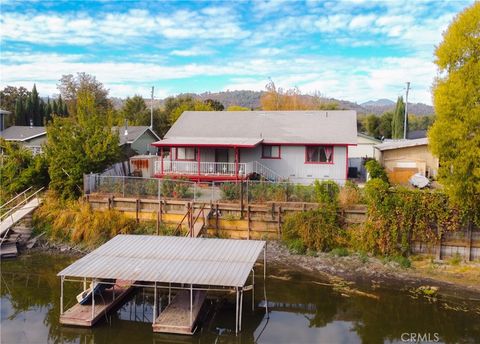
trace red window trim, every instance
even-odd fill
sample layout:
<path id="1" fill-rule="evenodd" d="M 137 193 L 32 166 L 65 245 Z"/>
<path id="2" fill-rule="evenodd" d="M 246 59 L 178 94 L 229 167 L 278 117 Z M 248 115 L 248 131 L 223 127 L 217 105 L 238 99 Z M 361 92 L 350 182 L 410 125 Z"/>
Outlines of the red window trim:
<path id="1" fill-rule="evenodd" d="M 264 159 L 281 159 L 281 145 L 269 144 L 262 144 L 262 154 L 261 158 Z M 266 146 L 277 146 L 278 148 L 278 157 L 268 157 L 264 156 L 264 152 L 263 148 Z"/>
<path id="2" fill-rule="evenodd" d="M 309 145 L 305 146 L 305 164 L 327 164 L 329 165 L 334 164 L 335 150 L 334 145 Z M 331 147 L 332 149 L 332 157 L 331 162 L 312 162 L 307 160 L 307 152 L 310 147 Z"/>
<path id="3" fill-rule="evenodd" d="M 197 161 L 198 148 L 192 147 L 186 147 L 180 146 L 182 147 L 175 147 L 175 160 L 178 161 Z M 184 148 L 182 149 L 190 148 L 194 148 L 195 150 L 195 158 L 191 159 L 182 159 L 178 158 L 178 149 L 180 148 Z"/>

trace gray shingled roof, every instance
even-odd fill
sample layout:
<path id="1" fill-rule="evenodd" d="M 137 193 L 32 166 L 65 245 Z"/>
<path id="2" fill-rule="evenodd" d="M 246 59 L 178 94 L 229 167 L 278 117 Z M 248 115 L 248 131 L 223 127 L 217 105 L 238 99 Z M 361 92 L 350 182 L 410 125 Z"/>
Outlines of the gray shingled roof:
<path id="1" fill-rule="evenodd" d="M 166 141 L 191 142 L 196 140 L 207 143 L 210 139 L 213 143 L 226 139 L 235 138 L 239 140 L 263 139 L 264 143 L 285 143 L 302 144 L 306 143 L 319 144 L 350 144 L 355 145 L 357 141 L 357 133 L 356 112 L 351 110 L 334 110 L 330 111 L 187 111 L 182 114 L 165 136 Z"/>
<path id="2" fill-rule="evenodd" d="M 420 138 L 422 139 L 404 140 L 393 140 L 384 142 L 380 144 L 374 146 L 375 148 L 380 150 L 380 151 L 396 149 L 403 148 L 418 146 L 424 145 L 428 145 L 428 138 Z"/>
<path id="3" fill-rule="evenodd" d="M 4 138 L 5 140 L 10 141 L 26 141 L 35 137 L 46 135 L 46 128 L 42 126 L 32 126 L 34 127 L 26 126 L 11 126 L 0 132 L 0 136 Z"/>
<path id="4" fill-rule="evenodd" d="M 128 135 L 125 135 L 125 126 L 121 126 L 119 127 L 112 127 L 112 130 L 117 131 L 119 131 L 119 139 L 120 145 L 123 145 L 127 143 L 131 144 L 132 143 L 136 141 L 145 131 L 150 130 L 149 126 L 129 126 L 127 127 L 127 131 Z M 151 131 L 155 137 L 156 136 L 159 140 L 160 139 L 157 134 L 152 131 Z"/>

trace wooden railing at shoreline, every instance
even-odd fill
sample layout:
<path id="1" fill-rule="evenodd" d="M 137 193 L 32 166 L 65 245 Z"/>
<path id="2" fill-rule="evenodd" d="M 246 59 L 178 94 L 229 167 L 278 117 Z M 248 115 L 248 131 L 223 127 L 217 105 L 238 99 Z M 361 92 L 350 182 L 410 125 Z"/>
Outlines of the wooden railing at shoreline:
<path id="1" fill-rule="evenodd" d="M 117 197 L 106 195 L 84 195 L 85 199 L 89 202 L 94 209 L 113 209 L 124 212 L 128 216 L 139 221 L 154 221 L 158 230 L 161 224 L 170 225 L 176 227 L 189 209 L 199 209 L 204 206 L 212 209 L 212 214 L 208 222 L 207 229 L 208 234 L 214 236 L 247 239 L 280 239 L 285 216 L 289 213 L 310 210 L 318 208 L 318 203 L 294 202 L 270 202 L 262 204 L 252 204 L 217 202 L 212 203 L 165 199 L 150 199 Z M 413 253 L 430 253 L 440 260 L 458 254 L 466 260 L 473 260 L 480 259 L 480 230 L 472 231 L 444 233 L 439 242 L 428 243 L 422 242 L 412 242 Z M 364 205 L 358 205 L 342 211 L 342 215 L 346 224 L 360 224 L 365 222 L 367 209 Z"/>

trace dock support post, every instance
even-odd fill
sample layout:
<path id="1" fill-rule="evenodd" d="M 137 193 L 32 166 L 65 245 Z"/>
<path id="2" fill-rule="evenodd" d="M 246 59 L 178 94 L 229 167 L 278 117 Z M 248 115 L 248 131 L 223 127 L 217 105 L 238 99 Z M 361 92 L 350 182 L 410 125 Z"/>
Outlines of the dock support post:
<path id="1" fill-rule="evenodd" d="M 64 290 L 63 286 L 64 282 L 64 276 L 61 276 L 61 287 L 60 304 L 60 314 L 62 315 L 64 313 L 63 310 L 63 296 Z"/>
<path id="2" fill-rule="evenodd" d="M 239 316 L 239 332 L 241 331 L 242 327 L 242 322 L 243 304 L 243 286 L 240 292 L 240 299 Z"/>
<path id="3" fill-rule="evenodd" d="M 86 277 L 84 277 L 83 282 L 83 291 L 86 291 L 87 288 Z"/>
<path id="4" fill-rule="evenodd" d="M 264 299 L 267 318 L 267 319 L 269 318 L 268 307 L 268 302 L 266 294 L 266 271 L 267 265 L 266 254 L 267 244 L 265 244 L 264 251 L 264 277 L 263 275 L 264 283 Z"/>
<path id="5" fill-rule="evenodd" d="M 235 324 L 235 334 L 238 334 L 238 317 L 239 319 L 238 306 L 239 296 L 238 287 L 236 287 L 236 304 L 235 311 L 236 309 L 235 315 L 236 313 Z"/>
<path id="6" fill-rule="evenodd" d="M 253 267 L 252 272 L 252 311 L 254 311 L 255 307 L 255 271 Z"/>
<path id="7" fill-rule="evenodd" d="M 152 322 L 154 326 L 155 325 L 155 321 L 157 316 L 157 282 L 154 282 L 154 296 L 153 313 L 153 318 Z"/>
<path id="8" fill-rule="evenodd" d="M 190 286 L 190 325 L 193 329 L 193 287 L 191 283 Z"/>
<path id="9" fill-rule="evenodd" d="M 168 300 L 168 304 L 170 304 L 171 300 L 171 283 L 169 283 L 169 287 Z"/>
<path id="10" fill-rule="evenodd" d="M 94 278 L 92 281 L 92 303 L 91 320 L 93 321 L 95 313 L 95 292 L 94 294 L 95 287 L 95 283 L 96 279 Z"/>

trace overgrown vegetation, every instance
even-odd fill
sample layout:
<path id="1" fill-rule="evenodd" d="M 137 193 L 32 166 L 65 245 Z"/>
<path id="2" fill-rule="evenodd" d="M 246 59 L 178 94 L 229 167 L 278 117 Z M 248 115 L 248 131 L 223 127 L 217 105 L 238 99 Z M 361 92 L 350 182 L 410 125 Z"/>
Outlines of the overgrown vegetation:
<path id="1" fill-rule="evenodd" d="M 53 240 L 89 248 L 95 248 L 118 234 L 156 234 L 157 231 L 155 222 L 145 222 L 137 223 L 136 220 L 129 218 L 122 212 L 114 210 L 93 210 L 89 203 L 82 200 L 62 200 L 54 191 L 50 191 L 45 194 L 42 204 L 34 214 L 34 226 L 37 233 L 45 231 L 48 237 Z M 162 224 L 159 229 L 159 235 L 173 235 L 174 229 L 168 225 Z"/>
<path id="2" fill-rule="evenodd" d="M 161 191 L 162 197 L 167 197 L 176 199 L 191 198 L 192 194 L 190 187 L 192 185 L 187 179 L 181 178 L 174 179 L 168 178 L 163 178 L 161 185 Z"/>
<path id="3" fill-rule="evenodd" d="M 314 186 L 315 199 L 321 204 L 318 209 L 290 214 L 285 219 L 282 232 L 282 239 L 286 242 L 288 247 L 299 253 L 307 249 L 319 251 L 329 251 L 336 247 L 342 246 L 344 242 L 345 234 L 341 227 L 341 223 L 338 211 L 338 185 L 329 181 L 323 182 L 315 181 Z"/>
<path id="4" fill-rule="evenodd" d="M 0 204 L 11 198 L 16 194 L 32 186 L 36 188 L 42 187 L 48 185 L 49 181 L 48 169 L 47 162 L 44 155 L 39 154 L 34 156 L 31 151 L 16 143 L 6 141 L 0 137 L 0 148 L 3 152 L 2 161 L 0 164 Z"/>
<path id="5" fill-rule="evenodd" d="M 377 161 L 373 159 L 366 161 L 365 167 L 371 179 L 379 179 L 383 181 L 388 183 L 388 177 L 386 172 L 382 165 Z"/>
<path id="6" fill-rule="evenodd" d="M 42 204 L 34 214 L 34 224 L 38 231 L 46 231 L 49 238 L 66 242 L 73 244 L 80 244 L 87 247 L 93 248 L 103 243 L 117 234 L 127 234 L 134 233 L 137 228 L 136 221 L 128 218 L 122 212 L 111 210 L 93 211 L 88 202 L 73 200 L 62 200 L 55 192 L 48 192 L 45 196 Z"/>

